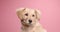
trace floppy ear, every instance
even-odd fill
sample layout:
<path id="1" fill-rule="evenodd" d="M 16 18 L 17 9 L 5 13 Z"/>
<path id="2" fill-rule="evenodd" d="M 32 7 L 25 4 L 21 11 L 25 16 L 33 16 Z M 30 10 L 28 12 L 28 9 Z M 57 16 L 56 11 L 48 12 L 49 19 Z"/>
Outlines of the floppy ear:
<path id="1" fill-rule="evenodd" d="M 26 9 L 24 8 L 20 8 L 16 10 L 16 13 L 19 19 L 22 19 L 22 12 Z"/>
<path id="2" fill-rule="evenodd" d="M 36 19 L 40 20 L 41 16 L 41 14 L 40 10 L 35 9 L 37 10 L 35 10 L 36 15 Z"/>

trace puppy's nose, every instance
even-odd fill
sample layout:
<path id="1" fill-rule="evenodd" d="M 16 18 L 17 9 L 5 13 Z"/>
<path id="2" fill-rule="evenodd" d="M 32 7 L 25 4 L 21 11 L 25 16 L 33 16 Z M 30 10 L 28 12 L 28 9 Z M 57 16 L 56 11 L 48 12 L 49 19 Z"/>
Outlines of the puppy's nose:
<path id="1" fill-rule="evenodd" d="M 31 22 L 32 24 L 32 20 L 28 20 L 30 24 Z"/>

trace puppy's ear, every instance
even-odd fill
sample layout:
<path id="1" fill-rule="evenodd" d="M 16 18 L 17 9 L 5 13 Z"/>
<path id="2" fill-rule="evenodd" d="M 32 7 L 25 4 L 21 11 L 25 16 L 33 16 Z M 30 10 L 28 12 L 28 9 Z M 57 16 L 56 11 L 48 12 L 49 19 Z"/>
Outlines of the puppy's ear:
<path id="1" fill-rule="evenodd" d="M 40 10 L 36 9 L 35 11 L 36 15 L 36 19 L 40 20 L 41 16 L 41 14 Z"/>
<path id="2" fill-rule="evenodd" d="M 22 12 L 26 9 L 24 8 L 20 8 L 16 10 L 16 13 L 19 19 L 22 19 Z"/>

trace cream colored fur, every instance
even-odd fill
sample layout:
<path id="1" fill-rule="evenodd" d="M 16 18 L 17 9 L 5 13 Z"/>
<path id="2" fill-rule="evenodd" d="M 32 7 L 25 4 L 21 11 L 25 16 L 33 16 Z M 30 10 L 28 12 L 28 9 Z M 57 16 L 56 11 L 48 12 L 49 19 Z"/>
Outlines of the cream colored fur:
<path id="1" fill-rule="evenodd" d="M 40 11 L 36 9 L 26 8 L 19 8 L 21 9 L 17 9 L 17 15 L 20 20 L 24 19 L 24 21 L 20 23 L 22 24 L 21 28 L 21 32 L 47 32 L 42 26 L 39 22 L 39 21 L 41 17 L 41 12 Z M 32 21 L 32 23 L 30 25 L 28 21 L 30 18 Z M 28 15 L 29 16 L 25 16 L 26 12 Z M 33 15 L 34 15 L 34 16 L 33 17 Z"/>

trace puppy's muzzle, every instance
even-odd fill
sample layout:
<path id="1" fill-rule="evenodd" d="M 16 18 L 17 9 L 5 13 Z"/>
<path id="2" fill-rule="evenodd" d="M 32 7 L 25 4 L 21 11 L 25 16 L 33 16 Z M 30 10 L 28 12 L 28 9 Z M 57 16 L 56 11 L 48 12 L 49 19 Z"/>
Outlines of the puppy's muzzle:
<path id="1" fill-rule="evenodd" d="M 28 20 L 30 24 L 31 22 L 32 24 L 32 20 Z"/>
<path id="2" fill-rule="evenodd" d="M 31 24 L 32 22 L 32 20 L 31 19 L 27 20 L 22 19 L 21 22 L 23 22 L 27 24 L 27 23 Z"/>

